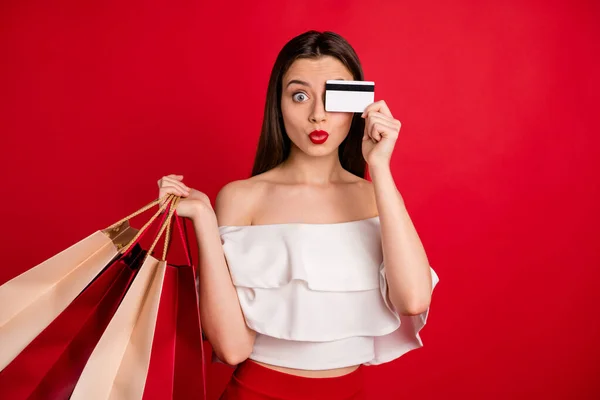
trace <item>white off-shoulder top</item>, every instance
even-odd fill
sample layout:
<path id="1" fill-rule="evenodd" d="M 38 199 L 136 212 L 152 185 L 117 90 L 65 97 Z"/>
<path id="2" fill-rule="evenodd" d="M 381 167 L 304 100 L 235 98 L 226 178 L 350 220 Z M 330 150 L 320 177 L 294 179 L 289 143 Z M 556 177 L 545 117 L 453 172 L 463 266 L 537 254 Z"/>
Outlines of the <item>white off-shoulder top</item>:
<path id="1" fill-rule="evenodd" d="M 426 322 L 429 309 L 417 316 L 402 316 L 396 312 L 387 295 L 387 285 L 382 250 L 379 217 L 355 221 L 324 224 L 296 223 L 219 227 L 224 252 L 247 325 L 257 333 L 250 359 L 282 367 L 311 370 L 332 369 L 362 364 L 373 365 L 387 362 L 423 345 L 419 333 Z M 435 271 L 431 269 L 433 287 L 440 281 Z"/>

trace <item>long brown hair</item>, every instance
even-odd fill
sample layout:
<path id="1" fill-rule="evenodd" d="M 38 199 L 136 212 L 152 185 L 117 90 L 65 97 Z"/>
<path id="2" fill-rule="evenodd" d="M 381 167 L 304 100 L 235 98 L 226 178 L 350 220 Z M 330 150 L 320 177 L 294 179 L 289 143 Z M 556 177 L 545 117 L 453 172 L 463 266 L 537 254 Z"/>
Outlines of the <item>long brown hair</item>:
<path id="1" fill-rule="evenodd" d="M 320 32 L 311 30 L 293 38 L 282 48 L 274 64 L 268 85 L 262 127 L 252 172 L 252 176 L 268 171 L 286 160 L 290 152 L 291 142 L 285 130 L 281 109 L 282 81 L 284 75 L 295 60 L 301 58 L 317 58 L 321 56 L 332 56 L 341 61 L 352 74 L 354 80 L 363 80 L 363 70 L 359 59 L 356 53 L 349 43 L 340 35 L 333 32 Z M 364 121 L 359 114 L 354 114 L 349 133 L 343 142 L 339 145 L 338 153 L 342 167 L 353 174 L 364 178 L 366 163 L 362 155 L 362 139 L 364 128 Z"/>

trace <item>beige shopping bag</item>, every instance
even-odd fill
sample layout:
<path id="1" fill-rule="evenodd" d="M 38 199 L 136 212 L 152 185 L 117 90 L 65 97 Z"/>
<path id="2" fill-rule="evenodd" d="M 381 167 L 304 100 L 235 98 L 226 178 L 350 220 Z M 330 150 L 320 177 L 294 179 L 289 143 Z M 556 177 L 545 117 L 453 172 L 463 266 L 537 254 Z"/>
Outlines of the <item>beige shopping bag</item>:
<path id="1" fill-rule="evenodd" d="M 138 231 L 129 225 L 129 220 L 160 203 L 164 199 L 158 199 L 112 225 L 96 232 L 49 259 L 0 286 L 0 371 L 5 367 L 73 301 L 77 296 L 109 263 L 128 249 L 166 208 L 175 196 L 168 196 L 151 219 Z"/>
<path id="2" fill-rule="evenodd" d="M 120 400 L 137 400 L 142 398 L 149 365 L 156 322 L 166 267 L 166 248 L 161 261 L 151 255 L 158 240 L 170 222 L 179 199 L 177 198 L 173 203 L 165 222 L 148 252 L 139 272 L 89 359 L 82 373 L 71 397 L 72 400 L 98 400 L 103 399 Z"/>

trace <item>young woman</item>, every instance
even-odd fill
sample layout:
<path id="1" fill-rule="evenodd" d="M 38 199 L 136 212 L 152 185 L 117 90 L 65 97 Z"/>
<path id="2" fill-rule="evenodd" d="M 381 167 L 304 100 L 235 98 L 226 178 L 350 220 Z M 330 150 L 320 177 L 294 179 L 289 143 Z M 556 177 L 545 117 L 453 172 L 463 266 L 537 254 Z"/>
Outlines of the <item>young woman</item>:
<path id="1" fill-rule="evenodd" d="M 418 332 L 426 322 L 432 291 L 439 279 L 432 269 L 390 171 L 390 160 L 401 126 L 384 101 L 373 102 L 362 115 L 324 110 L 325 82 L 330 79 L 363 80 L 363 71 L 356 53 L 344 39 L 335 33 L 309 31 L 293 39 L 284 46 L 275 63 L 269 83 L 261 135 L 251 178 L 226 184 L 217 195 L 214 211 L 208 196 L 184 184 L 182 175 L 168 175 L 159 180 L 159 195 L 174 194 L 184 197 L 177 208 L 178 214 L 193 220 L 199 247 L 199 286 L 201 315 L 206 336 L 219 360 L 237 367 L 221 399 L 364 399 L 361 366 L 388 362 L 422 345 Z M 364 179 L 367 163 L 372 182 Z"/>

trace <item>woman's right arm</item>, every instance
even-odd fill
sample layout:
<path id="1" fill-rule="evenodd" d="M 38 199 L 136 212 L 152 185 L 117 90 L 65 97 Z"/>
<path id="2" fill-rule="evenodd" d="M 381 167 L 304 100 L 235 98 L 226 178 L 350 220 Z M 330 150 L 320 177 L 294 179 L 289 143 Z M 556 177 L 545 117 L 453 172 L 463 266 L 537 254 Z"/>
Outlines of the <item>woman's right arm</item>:
<path id="1" fill-rule="evenodd" d="M 229 365 L 236 365 L 247 359 L 252 350 L 256 333 L 247 327 L 225 258 L 217 221 L 217 214 L 229 224 L 238 223 L 243 224 L 245 217 L 243 212 L 249 198 L 243 195 L 245 185 L 234 182 L 227 185 L 218 193 L 216 204 L 217 213 L 213 209 L 207 196 L 203 193 L 187 187 L 177 175 L 171 175 L 159 181 L 160 192 L 159 197 L 169 192 L 183 197 L 177 208 L 178 214 L 192 219 L 199 250 L 199 295 L 200 309 L 203 331 L 218 358 Z M 240 198 L 246 201 L 239 204 Z"/>
<path id="2" fill-rule="evenodd" d="M 236 365 L 247 359 L 252 350 L 256 333 L 247 326 L 239 302 L 236 290 L 232 282 L 224 254 L 215 213 L 206 206 L 200 206 L 197 215 L 193 218 L 196 237 L 198 238 L 199 254 L 199 289 L 200 311 L 204 332 L 219 359 L 230 365 Z"/>

